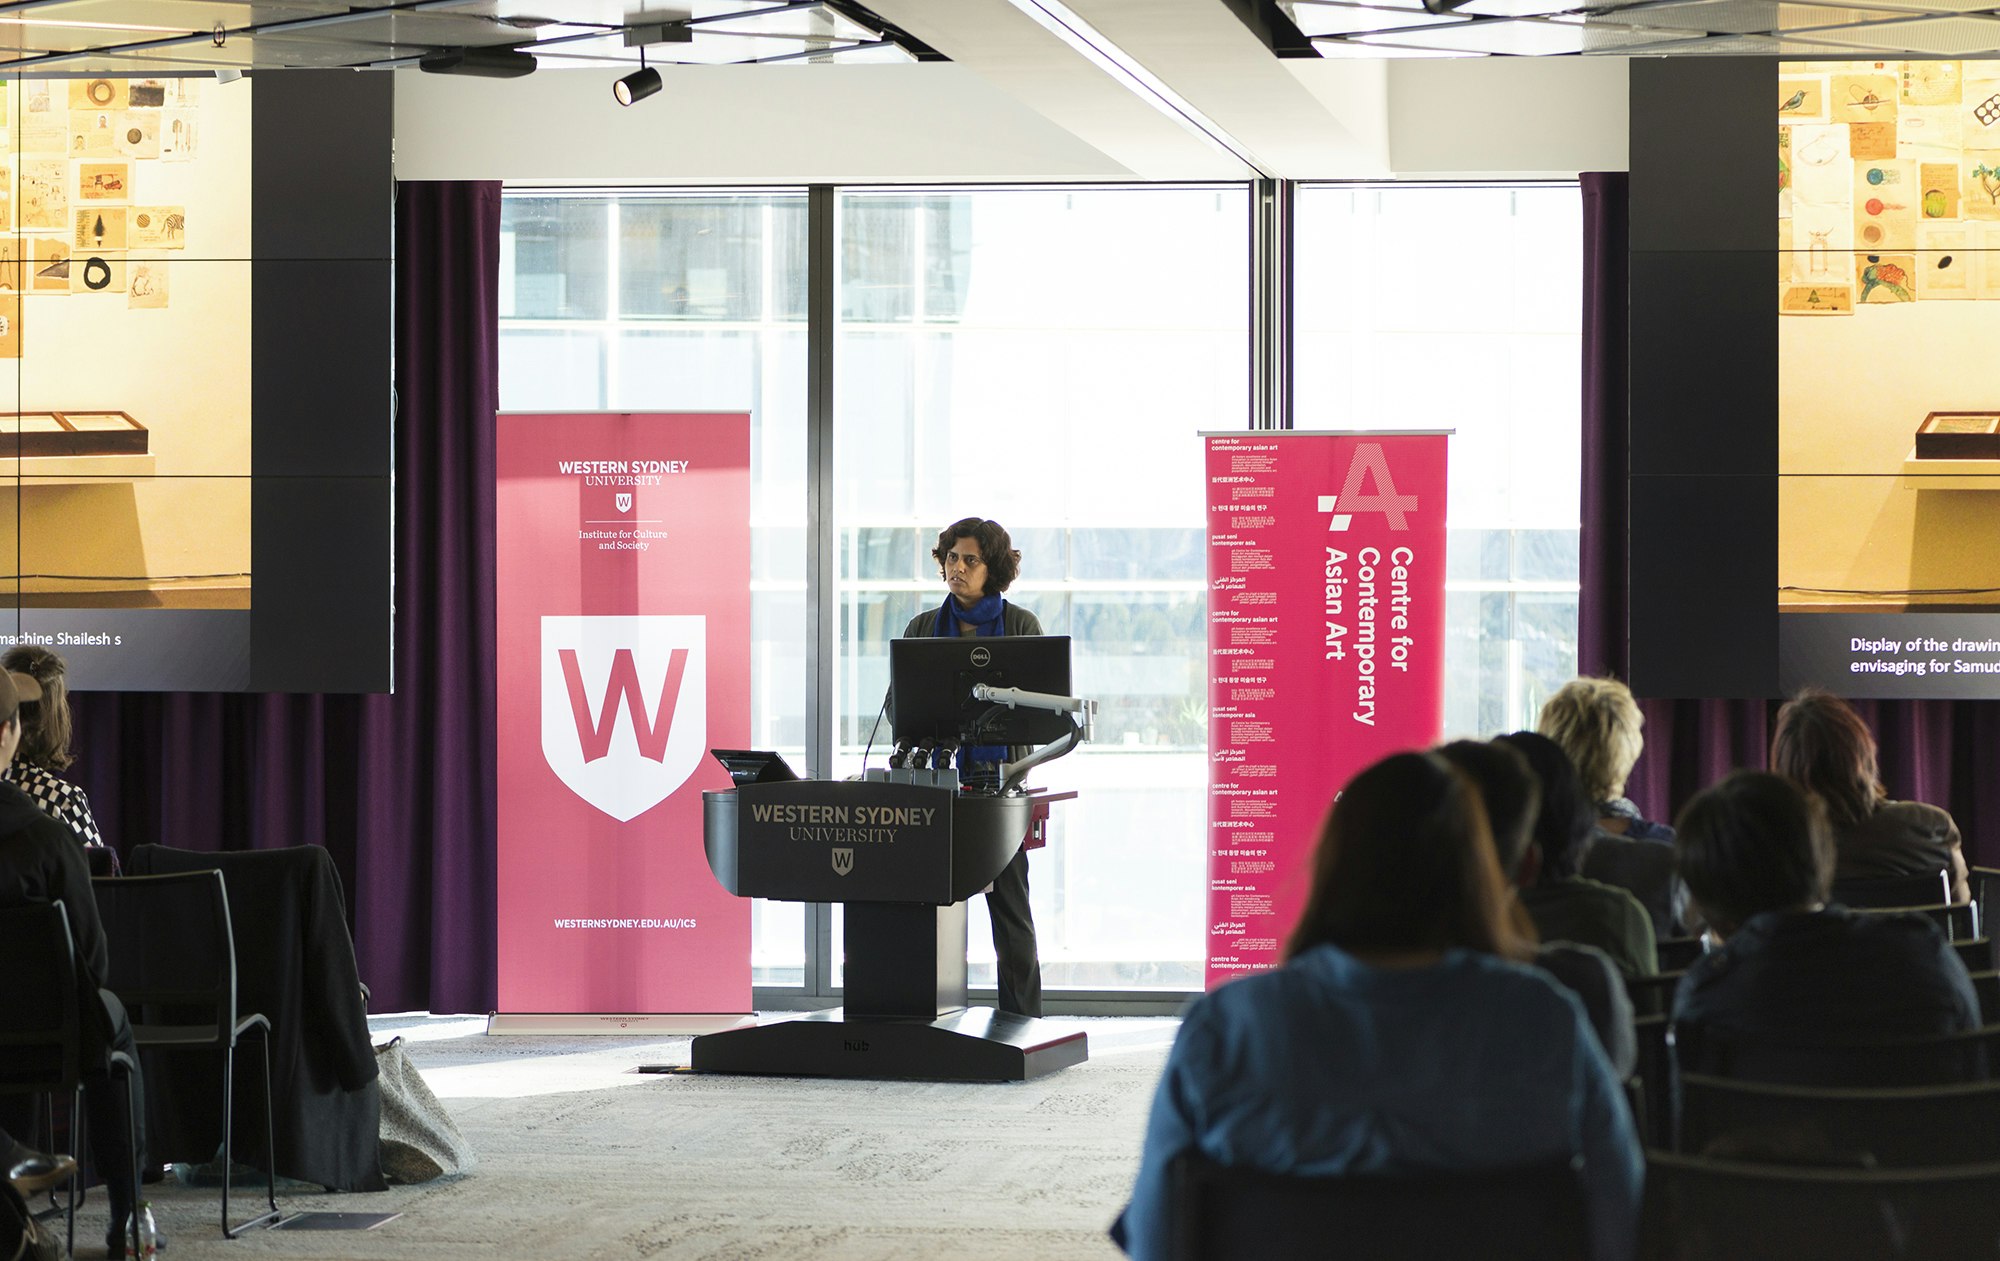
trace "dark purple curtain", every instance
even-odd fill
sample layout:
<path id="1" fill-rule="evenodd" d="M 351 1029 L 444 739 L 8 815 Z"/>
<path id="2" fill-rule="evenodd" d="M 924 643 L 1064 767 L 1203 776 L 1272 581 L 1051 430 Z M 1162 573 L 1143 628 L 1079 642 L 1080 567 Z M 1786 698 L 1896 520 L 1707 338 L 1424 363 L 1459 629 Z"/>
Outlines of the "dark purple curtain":
<path id="1" fill-rule="evenodd" d="M 1629 177 L 1623 172 L 1582 174 L 1584 224 L 1582 510 L 1579 672 L 1625 678 L 1628 666 L 1626 535 L 1628 527 L 1629 415 L 1628 411 Z M 2000 747 L 2000 706 L 1989 702 L 1862 702 L 1855 705 L 1879 738 L 1883 779 L 1892 796 L 1943 804 L 1955 815 L 1975 863 L 2000 864 L 2000 777 L 1986 773 Z M 1645 749 L 1627 791 L 1647 817 L 1667 820 L 1694 793 L 1735 768 L 1766 765 L 1770 724 L 1777 702 L 1653 698 L 1640 701 L 1646 717 Z"/>
<path id="2" fill-rule="evenodd" d="M 332 853 L 347 888 L 361 977 L 373 989 L 372 1010 L 491 1011 L 495 1000 L 494 430 L 497 395 L 497 297 L 501 191 L 498 183 L 402 183 L 396 207 L 395 693 L 387 696 L 78 693 L 75 700 L 79 760 L 71 774 L 86 788 L 106 839 L 121 850 L 152 841 L 198 851 L 322 844 Z"/>

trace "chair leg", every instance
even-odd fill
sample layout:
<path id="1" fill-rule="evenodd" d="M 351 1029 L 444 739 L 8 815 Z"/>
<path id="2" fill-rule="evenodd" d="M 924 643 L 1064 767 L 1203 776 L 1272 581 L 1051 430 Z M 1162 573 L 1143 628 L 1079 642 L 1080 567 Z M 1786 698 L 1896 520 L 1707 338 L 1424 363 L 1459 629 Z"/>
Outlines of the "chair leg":
<path id="1" fill-rule="evenodd" d="M 234 1239 L 253 1227 L 271 1224 L 280 1216 L 275 1200 L 275 1146 L 273 1137 L 268 1034 L 260 1038 L 263 1057 L 264 1108 L 266 1139 L 267 1191 L 268 1211 L 235 1227 L 229 1226 L 228 1193 L 233 1171 L 233 1095 L 234 1045 L 225 1049 L 224 1106 L 223 1110 L 224 1128 L 223 1163 L 224 1171 L 222 1196 L 223 1228 L 226 1239 Z"/>
<path id="2" fill-rule="evenodd" d="M 69 1145 L 74 1156 L 85 1151 L 82 1124 L 82 1087 L 80 1083 L 72 1089 L 71 1100 Z M 67 1235 L 66 1242 L 70 1256 L 75 1256 L 75 1222 L 79 1199 L 79 1186 L 83 1180 L 80 1160 L 79 1169 L 70 1179 L 67 1219 Z M 53 1105 L 50 1109 L 51 1135 L 53 1131 Z"/>
<path id="3" fill-rule="evenodd" d="M 229 1224 L 229 1201 L 230 1185 L 233 1180 L 233 1096 L 234 1040 L 225 1049 L 225 1072 L 223 1076 L 222 1115 L 223 1140 L 222 1153 L 221 1220 L 225 1237 L 234 1239 L 235 1235 Z"/>
<path id="4" fill-rule="evenodd" d="M 131 1197 L 132 1215 L 125 1227 L 125 1239 L 136 1254 L 140 1236 L 139 1227 L 143 1188 L 143 1171 L 140 1152 L 140 1128 L 134 1076 L 135 1070 L 126 1072 L 125 1083 L 128 1128 L 127 1139 L 130 1155 Z"/>

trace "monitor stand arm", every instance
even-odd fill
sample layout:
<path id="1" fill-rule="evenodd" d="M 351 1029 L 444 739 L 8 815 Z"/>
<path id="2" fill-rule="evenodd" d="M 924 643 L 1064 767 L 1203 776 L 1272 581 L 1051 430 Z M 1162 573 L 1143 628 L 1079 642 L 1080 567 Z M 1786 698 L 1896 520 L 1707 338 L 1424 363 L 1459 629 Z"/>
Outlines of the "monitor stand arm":
<path id="1" fill-rule="evenodd" d="M 1072 730 L 1061 739 L 1037 749 L 1021 760 L 1002 764 L 1003 792 L 1013 792 L 1030 769 L 1066 754 L 1091 737 L 1097 703 L 1092 700 L 978 684 L 972 689 L 973 699 L 1006 706 L 1034 709 L 1071 715 Z"/>

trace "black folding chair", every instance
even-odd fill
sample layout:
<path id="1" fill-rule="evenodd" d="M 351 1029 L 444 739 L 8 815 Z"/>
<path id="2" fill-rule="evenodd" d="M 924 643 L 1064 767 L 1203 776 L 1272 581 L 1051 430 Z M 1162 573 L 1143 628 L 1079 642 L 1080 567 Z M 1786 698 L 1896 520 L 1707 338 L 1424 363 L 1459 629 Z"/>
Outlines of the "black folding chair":
<path id="1" fill-rule="evenodd" d="M 1971 941 L 1981 937 L 1981 916 L 1977 902 L 1963 904 L 1886 906 L 1882 907 L 1849 907 L 1862 914 L 1918 914 L 1932 918 L 1953 942 Z"/>
<path id="2" fill-rule="evenodd" d="M 1879 1169 L 2000 1162 L 2000 1082 L 1981 1082 L 1938 1086 L 1861 1089 L 1775 1085 L 1688 1074 L 1680 1078 L 1681 1109 L 1678 1148 L 1683 1154 L 1704 1154 L 1724 1147 L 1737 1151 L 1789 1152 L 1798 1164 L 1862 1156 Z"/>
<path id="3" fill-rule="evenodd" d="M 1949 870 L 1942 868 L 1929 874 L 1839 880 L 1834 882 L 1828 901 L 1854 908 L 1905 908 L 1948 904 L 1951 900 L 1952 888 Z"/>
<path id="4" fill-rule="evenodd" d="M 274 1222 L 280 1214 L 275 1201 L 268 1022 L 262 1014 L 237 1011 L 235 952 L 223 877 L 218 870 L 167 875 L 95 879 L 92 886 L 108 940 L 111 974 L 104 982 L 126 1004 L 137 1046 L 146 1051 L 219 1051 L 222 1061 L 221 1102 L 222 1163 L 221 1218 L 225 1236 L 233 1239 L 244 1230 Z M 263 1071 L 267 1212 L 233 1227 L 229 1220 L 229 1193 L 233 1172 L 233 1106 L 235 1053 L 239 1039 L 258 1033 Z"/>
<path id="5" fill-rule="evenodd" d="M 1662 938 L 1656 942 L 1657 967 L 1661 973 L 1683 972 L 1706 953 L 1706 943 L 1702 937 Z"/>
<path id="6" fill-rule="evenodd" d="M 45 1096 L 52 1108 L 55 1096 L 66 1093 L 70 1100 L 69 1129 L 72 1156 L 81 1150 L 84 1062 L 78 969 L 66 909 L 59 903 L 38 903 L 0 910 L 0 955 L 12 972 L 7 987 L 7 1001 L 0 1003 L 0 1093 Z M 122 1078 L 127 1105 L 128 1143 L 134 1164 L 129 1173 L 134 1191 L 140 1186 L 136 1136 L 138 1129 L 130 1080 L 138 1067 L 130 1055 L 108 1050 L 106 1066 L 114 1079 Z M 80 1177 L 70 1179 L 67 1212 L 67 1247 L 73 1256 Z"/>
<path id="7" fill-rule="evenodd" d="M 1301 1261 L 1326 1257 L 1337 1243 L 1339 1254 L 1376 1261 L 1429 1261 L 1439 1257 L 1478 1256 L 1484 1261 L 1572 1261 L 1588 1253 L 1584 1203 L 1576 1173 L 1567 1161 L 1484 1172 L 1392 1175 L 1288 1176 L 1219 1165 L 1195 1153 L 1176 1158 L 1170 1173 L 1174 1190 L 1173 1261 Z"/>
<path id="8" fill-rule="evenodd" d="M 1678 1025 L 1673 1028 L 1676 1066 L 1680 1075 L 1697 1074 L 1777 1084 L 1856 1088 L 1943 1085 L 1988 1080 L 2000 1042 L 2000 1026 L 1991 1025 L 1970 1031 L 1930 1037 L 1852 1041 L 1810 1041 Z"/>
<path id="9" fill-rule="evenodd" d="M 1670 1027 L 1666 1015 L 1635 1017 L 1634 1029 L 1637 1054 L 1636 1074 L 1644 1107 L 1643 1116 L 1635 1110 L 1635 1119 L 1643 1139 L 1648 1143 L 1663 1144 L 1669 1141 L 1673 1110 L 1673 1085 L 1674 1059 L 1668 1035 Z"/>
<path id="10" fill-rule="evenodd" d="M 2000 1023 L 2000 972 L 1989 970 L 1971 972 L 1970 977 L 1979 1001 L 1982 1023 L 1990 1025 Z"/>
<path id="11" fill-rule="evenodd" d="M 2000 1162 L 1889 1170 L 1766 1163 L 1649 1151 L 1640 1255 L 1648 1261 L 1766 1261 L 1781 1257 L 1809 1257 L 1819 1261 L 1887 1261 L 1892 1258 L 1968 1258 L 1993 1256 L 2000 1233 Z"/>
<path id="12" fill-rule="evenodd" d="M 1968 970 L 1975 973 L 1993 970 L 2000 966 L 2000 956 L 1996 956 L 1992 937 L 1982 936 L 1966 941 L 1954 941 L 1953 948 Z"/>
<path id="13" fill-rule="evenodd" d="M 1665 972 L 1649 977 L 1624 977 L 1624 984 L 1636 1017 L 1668 1014 L 1673 996 L 1685 974 L 1684 972 Z"/>

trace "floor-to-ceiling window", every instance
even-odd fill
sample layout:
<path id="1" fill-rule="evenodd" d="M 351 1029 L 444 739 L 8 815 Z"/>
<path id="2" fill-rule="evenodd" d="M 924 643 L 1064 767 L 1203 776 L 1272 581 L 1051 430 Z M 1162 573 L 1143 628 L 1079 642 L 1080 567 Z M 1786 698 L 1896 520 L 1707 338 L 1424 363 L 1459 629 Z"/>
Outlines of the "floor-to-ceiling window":
<path id="1" fill-rule="evenodd" d="M 1300 190 L 1296 208 L 1294 421 L 1299 429 L 1453 429 L 1448 519 L 1446 732 L 1455 735 L 1487 734 L 1531 725 L 1543 698 L 1576 671 L 1580 455 L 1581 207 L 1576 185 L 1311 185 Z"/>
<path id="2" fill-rule="evenodd" d="M 839 190 L 834 198 L 832 519 L 836 559 L 826 606 L 837 625 L 831 715 L 811 713 L 807 668 L 808 454 L 808 198 L 803 190 L 513 190 L 505 200 L 502 270 L 502 406 L 509 410 L 748 410 L 753 421 L 753 740 L 804 765 L 816 718 L 832 730 L 833 774 L 857 772 L 873 731 L 875 765 L 890 741 L 875 725 L 887 680 L 887 641 L 944 594 L 928 552 L 940 525 L 974 513 L 1001 520 L 1025 555 L 1011 598 L 1074 641 L 1073 687 L 1101 704 L 1095 743 L 1035 774 L 1030 782 L 1081 795 L 1057 807 L 1050 846 L 1032 857 L 1032 887 L 1049 995 L 1198 989 L 1204 948 L 1206 752 L 1203 515 L 1199 433 L 1250 424 L 1250 191 L 1240 186 Z M 1574 672 L 1578 525 L 1580 214 L 1575 186 L 1324 185 L 1300 188 L 1296 203 L 1294 424 L 1303 429 L 1453 428 L 1446 727 L 1454 735 L 1529 725 L 1543 695 Z M 754 977 L 761 986 L 816 986 L 805 907 L 758 903 L 754 921 Z M 974 985 L 992 982 L 983 900 L 974 900 L 971 933 Z"/>
<path id="3" fill-rule="evenodd" d="M 502 204 L 500 406 L 507 411 L 662 410 L 749 412 L 752 438 L 752 732 L 755 747 L 783 751 L 799 764 L 807 741 L 805 658 L 806 195 L 803 191 L 610 193 L 535 190 L 509 193 Z M 758 901 L 753 909 L 753 978 L 759 985 L 802 985 L 806 958 L 804 907 Z"/>
<path id="4" fill-rule="evenodd" d="M 1051 989 L 1199 988 L 1203 955 L 1206 792 L 1204 516 L 1198 431 L 1248 425 L 1248 194 L 1241 188 L 1094 188 L 847 191 L 840 197 L 835 512 L 839 536 L 838 771 L 857 769 L 887 683 L 887 641 L 945 596 L 930 551 L 940 526 L 974 514 L 1002 522 L 1023 554 L 1022 574 L 1007 597 L 1037 614 L 1047 633 L 1073 636 L 1073 688 L 1100 704 L 1095 742 L 1035 774 L 1031 781 L 1081 794 L 1057 808 L 1050 844 L 1031 858 L 1031 886 L 1046 985 Z M 973 983 L 991 984 L 993 957 L 982 898 L 972 908 Z"/>

